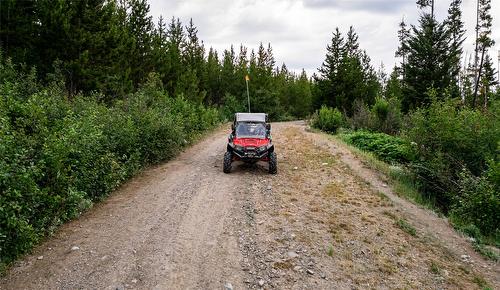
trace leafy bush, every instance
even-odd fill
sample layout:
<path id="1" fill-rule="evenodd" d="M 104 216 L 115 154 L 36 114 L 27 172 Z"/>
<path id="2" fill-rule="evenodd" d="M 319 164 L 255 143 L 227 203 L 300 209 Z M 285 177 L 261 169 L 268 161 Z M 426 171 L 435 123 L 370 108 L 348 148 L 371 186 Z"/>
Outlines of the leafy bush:
<path id="1" fill-rule="evenodd" d="M 402 123 L 402 119 L 399 100 L 394 98 L 388 99 L 378 98 L 373 106 L 370 108 L 361 101 L 355 100 L 353 116 L 348 119 L 349 124 L 352 129 L 359 130 L 359 129 L 379 132 L 383 132 L 389 134 L 396 134 L 400 131 Z"/>
<path id="2" fill-rule="evenodd" d="M 341 137 L 344 141 L 362 150 L 371 152 L 383 161 L 390 163 L 406 163 L 414 159 L 411 147 L 409 143 L 400 138 L 382 133 L 373 133 L 365 131 L 355 131 L 355 132 L 344 134 Z"/>
<path id="3" fill-rule="evenodd" d="M 332 133 L 336 133 L 339 127 L 341 127 L 344 122 L 342 113 L 336 108 L 331 108 L 324 106 L 322 106 L 319 111 L 314 114 L 312 118 L 312 126 L 321 130 Z"/>
<path id="4" fill-rule="evenodd" d="M 452 206 L 451 214 L 455 223 L 462 226 L 473 225 L 477 227 L 484 234 L 488 235 L 495 234 L 498 236 L 500 233 L 500 200 L 500 184 L 497 179 L 500 172 L 500 162 L 491 162 L 491 165 L 485 173 L 479 177 L 474 176 L 465 170 L 460 174 L 459 187 L 460 190 L 454 198 Z"/>
<path id="5" fill-rule="evenodd" d="M 396 134 L 400 131 L 402 124 L 401 105 L 399 100 L 395 98 L 385 99 L 379 98 L 373 106 L 372 109 L 372 114 L 374 117 L 374 130 L 376 131 L 383 132 L 389 134 Z"/>
<path id="6" fill-rule="evenodd" d="M 436 101 L 427 108 L 421 108 L 410 115 L 403 135 L 407 140 L 416 144 L 415 148 L 418 158 L 411 165 L 412 170 L 416 177 L 420 187 L 425 194 L 438 202 L 439 206 L 446 212 L 450 208 L 453 194 L 461 191 L 460 185 L 461 175 L 464 169 L 474 176 L 480 176 L 487 167 L 487 160 L 494 159 L 498 142 L 500 142 L 500 111 L 494 105 L 489 113 L 469 108 L 462 108 L 452 101 L 440 102 Z"/>
<path id="7" fill-rule="evenodd" d="M 76 96 L 72 102 L 68 101 L 57 86 L 44 88 L 31 82 L 30 76 L 17 73 L 13 67 L 2 65 L 5 70 L 0 73 L 0 267 L 26 252 L 44 236 L 51 233 L 61 223 L 77 216 L 94 202 L 102 198 L 143 167 L 173 157 L 181 147 L 187 144 L 200 133 L 216 125 L 219 121 L 219 111 L 181 99 L 168 97 L 154 77 L 139 91 L 111 106 L 107 106 L 99 102 L 101 95 Z"/>

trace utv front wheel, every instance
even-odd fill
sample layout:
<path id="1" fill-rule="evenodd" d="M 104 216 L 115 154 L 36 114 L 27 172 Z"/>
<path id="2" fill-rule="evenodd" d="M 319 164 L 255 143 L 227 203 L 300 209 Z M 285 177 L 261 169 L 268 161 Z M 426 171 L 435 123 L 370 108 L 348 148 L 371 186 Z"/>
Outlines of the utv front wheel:
<path id="1" fill-rule="evenodd" d="M 228 151 L 229 152 L 226 152 L 224 156 L 223 167 L 223 172 L 226 173 L 230 173 L 232 166 L 232 153 Z"/>
<path id="2" fill-rule="evenodd" d="M 272 174 L 276 174 L 277 172 L 277 154 L 275 152 L 271 152 L 269 155 L 269 173 Z"/>

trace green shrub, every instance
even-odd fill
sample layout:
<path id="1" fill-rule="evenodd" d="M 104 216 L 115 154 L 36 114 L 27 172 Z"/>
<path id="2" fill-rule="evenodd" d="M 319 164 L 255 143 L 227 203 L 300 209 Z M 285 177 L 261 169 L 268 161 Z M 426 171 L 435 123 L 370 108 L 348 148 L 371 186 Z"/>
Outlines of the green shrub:
<path id="1" fill-rule="evenodd" d="M 324 106 L 322 106 L 319 111 L 314 114 L 312 118 L 312 126 L 321 130 L 332 133 L 336 133 L 338 129 L 342 126 L 343 122 L 343 116 L 341 112 L 336 108 L 331 108 Z"/>
<path id="2" fill-rule="evenodd" d="M 452 220 L 461 227 L 469 225 L 473 225 L 478 228 L 482 234 L 489 235 L 498 235 L 500 232 L 500 199 L 500 183 L 494 181 L 494 176 L 499 174 L 498 167 L 499 162 L 496 162 L 496 168 L 493 164 L 481 177 L 477 177 L 464 170 L 460 175 L 459 186 L 459 190 L 458 194 L 454 196 L 451 213 Z M 472 237 L 478 239 L 477 234 Z"/>
<path id="3" fill-rule="evenodd" d="M 384 122 L 387 118 L 389 111 L 389 104 L 385 99 L 381 98 L 377 98 L 375 103 L 372 107 L 372 112 L 376 118 L 379 122 Z"/>
<path id="4" fill-rule="evenodd" d="M 407 142 L 400 138 L 383 133 L 373 133 L 366 131 L 355 131 L 355 132 L 344 134 L 341 137 L 344 141 L 362 150 L 370 152 L 382 160 L 389 163 L 406 163 L 414 159 L 411 147 Z"/>
<path id="5" fill-rule="evenodd" d="M 366 130 L 385 133 L 394 135 L 400 131 L 402 124 L 401 108 L 400 101 L 394 98 L 389 99 L 377 98 L 375 104 L 370 108 L 365 104 L 362 101 L 356 100 L 354 104 L 354 109 L 353 116 L 347 120 L 351 128 L 355 130 Z"/>
<path id="6" fill-rule="evenodd" d="M 420 187 L 424 194 L 436 200 L 441 208 L 446 212 L 451 206 L 453 194 L 461 191 L 460 185 L 461 175 L 464 169 L 468 171 L 475 176 L 480 176 L 487 166 L 487 161 L 494 158 L 498 142 L 500 141 L 500 112 L 494 105 L 490 113 L 468 108 L 462 108 L 452 101 L 440 102 L 436 101 L 427 108 L 418 109 L 409 116 L 404 135 L 407 140 L 414 143 L 418 158 L 412 162 L 411 167 Z"/>
<path id="7" fill-rule="evenodd" d="M 155 80 L 154 74 L 142 89 L 112 106 L 107 106 L 97 101 L 105 98 L 101 95 L 77 96 L 70 103 L 56 86 L 44 89 L 37 84 L 32 84 L 31 76 L 18 73 L 9 65 L 5 71 L 0 71 L 0 267 L 28 251 L 44 236 L 50 233 L 63 222 L 73 218 L 102 198 L 143 167 L 173 157 L 181 147 L 189 143 L 202 132 L 216 125 L 219 121 L 219 111 L 179 98 L 170 98 Z"/>

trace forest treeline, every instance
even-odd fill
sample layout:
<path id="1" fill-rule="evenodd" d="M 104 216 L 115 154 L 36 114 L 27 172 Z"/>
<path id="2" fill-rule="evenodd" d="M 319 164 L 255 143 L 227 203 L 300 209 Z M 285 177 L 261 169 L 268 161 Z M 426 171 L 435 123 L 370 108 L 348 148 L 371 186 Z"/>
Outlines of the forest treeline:
<path id="1" fill-rule="evenodd" d="M 500 113 L 498 81 L 489 50 L 494 44 L 491 35 L 490 0 L 479 0 L 475 54 L 471 57 L 463 54 L 464 26 L 461 17 L 461 0 L 451 0 L 447 18 L 440 23 L 434 16 L 433 0 L 417 0 L 421 15 L 418 24 L 401 23 L 398 35 L 400 45 L 395 54 L 400 61 L 388 76 L 383 66 L 375 70 L 366 51 L 361 48 L 356 31 L 352 26 L 343 34 L 342 29 L 335 29 L 323 63 L 315 75 L 291 72 L 284 64 L 276 64 L 271 44 L 261 44 L 255 51 L 243 46 L 231 46 L 221 52 L 205 47 L 193 22 L 182 23 L 176 18 L 154 22 L 146 0 L 32 0 L 1 0 L 0 8 L 0 265 L 5 265 L 24 253 L 63 222 L 78 215 L 143 167 L 175 156 L 176 152 L 206 130 L 231 117 L 234 112 L 247 110 L 245 75 L 250 76 L 251 111 L 268 112 L 272 121 L 312 117 L 312 124 L 326 131 L 357 134 L 345 139 L 376 152 L 386 161 L 400 166 L 424 197 L 434 202 L 438 209 L 449 215 L 457 226 L 480 238 L 499 240 L 499 159 Z"/>
<path id="2" fill-rule="evenodd" d="M 135 0 L 113 1 L 95 0 L 75 1 L 51 0 L 31 1 L 7 0 L 1 2 L 0 16 L 1 44 L 3 53 L 15 63 L 25 65 L 26 69 L 35 68 L 37 77 L 44 81 L 57 70 L 66 82 L 66 90 L 71 98 L 80 93 L 85 95 L 95 91 L 102 93 L 103 101 L 109 104 L 137 90 L 152 71 L 158 75 L 166 92 L 171 96 L 181 96 L 194 103 L 220 107 L 224 105 L 231 111 L 245 110 L 246 98 L 245 75 L 250 75 L 250 90 L 253 110 L 268 112 L 273 119 L 304 117 L 311 111 L 311 84 L 304 71 L 298 75 L 288 70 L 285 64 L 277 68 L 271 45 L 260 44 L 256 51 L 241 46 L 236 48 L 232 46 L 221 52 L 205 47 L 192 20 L 185 25 L 175 18 L 168 21 L 161 17 L 154 23 L 146 0 Z"/>

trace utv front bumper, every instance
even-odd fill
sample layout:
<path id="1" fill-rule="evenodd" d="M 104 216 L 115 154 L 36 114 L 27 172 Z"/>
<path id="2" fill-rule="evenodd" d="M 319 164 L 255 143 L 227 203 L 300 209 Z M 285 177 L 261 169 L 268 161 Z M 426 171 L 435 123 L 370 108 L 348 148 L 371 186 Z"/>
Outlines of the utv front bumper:
<path id="1" fill-rule="evenodd" d="M 228 145 L 228 151 L 230 151 L 233 153 L 233 157 L 237 160 L 241 160 L 247 162 L 256 161 L 266 159 L 267 161 L 268 155 L 269 153 L 273 151 L 274 147 L 275 146 L 266 147 L 264 148 L 246 147 L 237 146 L 233 147 Z"/>

